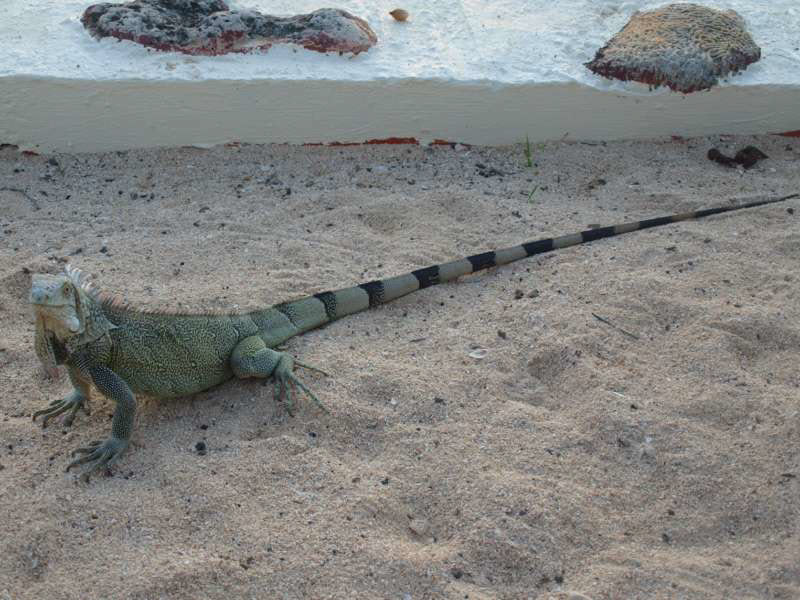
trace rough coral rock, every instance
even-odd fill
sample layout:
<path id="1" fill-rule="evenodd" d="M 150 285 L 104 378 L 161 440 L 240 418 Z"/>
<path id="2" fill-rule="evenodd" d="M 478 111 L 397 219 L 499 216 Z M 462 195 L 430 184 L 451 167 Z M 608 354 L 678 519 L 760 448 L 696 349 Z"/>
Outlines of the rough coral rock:
<path id="1" fill-rule="evenodd" d="M 621 31 L 597 52 L 593 60 L 584 64 L 593 72 L 608 78 L 637 81 L 656 87 L 664 85 L 675 91 L 686 93 L 707 89 L 718 83 L 718 79 L 739 71 L 760 59 L 761 51 L 745 28 L 744 19 L 733 10 L 720 11 L 692 4 L 672 4 L 655 10 L 635 13 Z"/>
<path id="2" fill-rule="evenodd" d="M 262 14 L 254 10 L 230 10 L 223 0 L 136 0 L 123 4 L 97 3 L 86 9 L 81 19 L 85 28 L 96 38 L 111 36 L 120 39 L 130 40 L 155 49 L 193 54 L 214 55 L 267 49 L 276 43 L 289 43 L 320 52 L 358 53 L 368 50 L 377 43 L 377 37 L 366 21 L 341 9 L 325 8 L 306 14 L 289 17 L 276 17 Z"/>

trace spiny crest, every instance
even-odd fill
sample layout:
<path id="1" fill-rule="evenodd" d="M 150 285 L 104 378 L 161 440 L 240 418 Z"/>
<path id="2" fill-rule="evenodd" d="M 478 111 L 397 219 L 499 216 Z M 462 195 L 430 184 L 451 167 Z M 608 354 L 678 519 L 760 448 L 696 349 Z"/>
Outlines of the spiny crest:
<path id="1" fill-rule="evenodd" d="M 91 293 L 91 284 L 87 275 L 86 275 L 79 269 L 68 264 L 67 263 L 64 270 L 66 275 L 75 286 L 82 289 L 87 292 Z"/>
<path id="2" fill-rule="evenodd" d="M 91 298 L 105 307 L 119 310 L 144 314 L 176 316 L 195 316 L 199 315 L 218 316 L 230 316 L 241 314 L 237 309 L 217 309 L 198 311 L 190 311 L 177 307 L 148 307 L 134 306 L 120 294 L 107 291 L 99 290 L 90 279 L 90 277 L 78 268 L 67 264 L 65 268 L 65 274 L 75 286 L 81 289 Z"/>
<path id="3" fill-rule="evenodd" d="M 118 306 L 122 306 L 125 302 L 121 296 L 101 291 L 96 288 L 88 275 L 78 268 L 67 263 L 64 270 L 66 275 L 75 286 L 85 292 L 92 299 L 105 305 Z"/>

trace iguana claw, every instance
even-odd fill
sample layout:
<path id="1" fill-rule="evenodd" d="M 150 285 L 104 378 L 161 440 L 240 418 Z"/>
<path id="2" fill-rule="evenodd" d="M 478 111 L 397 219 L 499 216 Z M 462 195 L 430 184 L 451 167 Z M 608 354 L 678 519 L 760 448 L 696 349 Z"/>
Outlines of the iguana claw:
<path id="1" fill-rule="evenodd" d="M 318 368 L 301 362 L 295 359 L 294 362 L 295 365 L 308 370 L 316 372 L 326 377 L 330 376 L 328 373 Z"/>
<path id="2" fill-rule="evenodd" d="M 47 408 L 37 411 L 31 417 L 35 421 L 37 417 L 43 416 L 42 425 L 43 428 L 47 427 L 48 421 L 53 418 L 65 412 L 69 411 L 62 421 L 63 426 L 71 426 L 78 410 L 83 408 L 87 415 L 90 414 L 86 397 L 75 389 L 67 398 L 59 400 L 55 400 L 50 403 Z"/>
<path id="3" fill-rule="evenodd" d="M 97 441 L 91 442 L 88 446 L 79 448 L 72 452 L 72 456 L 79 454 L 85 455 L 72 461 L 66 468 L 67 471 L 76 466 L 87 463 L 93 463 L 81 474 L 81 479 L 88 482 L 89 477 L 92 473 L 101 469 L 108 469 L 117 461 L 128 445 L 128 441 L 118 438 L 112 437 L 104 441 Z"/>
<path id="4" fill-rule="evenodd" d="M 274 381 L 274 394 L 276 400 L 283 403 L 288 413 L 293 416 L 294 402 L 292 395 L 291 384 L 293 384 L 307 394 L 323 412 L 328 413 L 329 411 L 308 387 L 300 381 L 292 371 L 292 362 L 297 365 L 314 370 L 319 370 L 294 361 L 285 361 L 285 359 L 278 364 L 273 373 Z"/>

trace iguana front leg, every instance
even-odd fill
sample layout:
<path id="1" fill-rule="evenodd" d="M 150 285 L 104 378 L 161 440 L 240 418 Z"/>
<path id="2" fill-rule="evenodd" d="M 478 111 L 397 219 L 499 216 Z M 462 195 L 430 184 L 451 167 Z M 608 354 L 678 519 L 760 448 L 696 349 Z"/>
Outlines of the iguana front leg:
<path id="1" fill-rule="evenodd" d="M 53 401 L 45 408 L 35 412 L 31 417 L 35 421 L 37 417 L 43 416 L 42 423 L 43 428 L 47 427 L 48 421 L 53 418 L 68 411 L 69 411 L 62 421 L 62 425 L 69 427 L 73 422 L 78 410 L 83 408 L 87 415 L 91 413 L 88 406 L 89 394 L 89 384 L 87 380 L 79 375 L 74 369 L 69 369 L 69 376 L 74 388 L 71 394 L 63 399 Z"/>
<path id="2" fill-rule="evenodd" d="M 312 392 L 292 373 L 295 361 L 288 353 L 276 351 L 267 347 L 264 341 L 258 336 L 254 335 L 246 338 L 237 344 L 232 354 L 230 362 L 232 370 L 237 377 L 242 378 L 254 377 L 265 378 L 272 376 L 274 380 L 274 394 L 277 401 L 283 402 L 288 412 L 293 415 L 294 402 L 292 396 L 291 384 L 295 385 L 308 395 L 323 411 L 328 412 L 326 408 Z"/>
<path id="3" fill-rule="evenodd" d="M 72 461 L 67 467 L 67 471 L 76 466 L 87 463 L 91 463 L 82 475 L 83 480 L 88 480 L 90 474 L 101 469 L 106 469 L 112 466 L 119 458 L 129 444 L 134 422 L 136 404 L 133 392 L 123 379 L 108 367 L 77 359 L 74 365 L 81 375 L 86 375 L 104 396 L 114 401 L 116 405 L 112 421 L 111 437 L 104 441 L 97 441 L 73 451 L 72 455 L 80 454 L 84 455 Z"/>

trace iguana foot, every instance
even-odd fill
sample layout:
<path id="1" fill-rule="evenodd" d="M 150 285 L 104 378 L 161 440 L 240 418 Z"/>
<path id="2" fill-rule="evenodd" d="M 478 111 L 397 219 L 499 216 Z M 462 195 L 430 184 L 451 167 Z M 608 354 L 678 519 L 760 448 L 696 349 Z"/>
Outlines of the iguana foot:
<path id="1" fill-rule="evenodd" d="M 307 366 L 297 362 L 288 354 L 283 354 L 273 372 L 274 382 L 274 394 L 276 400 L 283 403 L 288 413 L 293 416 L 294 402 L 292 395 L 291 384 L 293 384 L 309 396 L 323 412 L 328 413 L 328 410 L 309 388 L 302 383 L 293 372 L 293 368 L 294 364 L 308 368 Z"/>
<path id="2" fill-rule="evenodd" d="M 266 347 L 265 342 L 258 336 L 253 335 L 244 339 L 234 348 L 231 359 L 231 366 L 236 376 L 242 378 L 254 377 L 267 378 L 271 376 L 274 378 L 274 391 L 276 400 L 283 403 L 289 413 L 293 415 L 294 403 L 292 395 L 292 384 L 306 393 L 317 405 L 320 409 L 327 413 L 328 411 L 320 401 L 297 377 L 293 372 L 294 365 L 321 372 L 323 371 L 295 361 L 290 354 Z"/>
<path id="3" fill-rule="evenodd" d="M 47 425 L 49 420 L 63 413 L 69 411 L 62 421 L 63 426 L 71 426 L 78 410 L 82 408 L 88 416 L 90 413 L 86 396 L 75 390 L 67 398 L 59 400 L 52 401 L 47 408 L 37 411 L 31 417 L 35 421 L 37 417 L 43 416 L 42 425 L 44 429 Z"/>
<path id="4" fill-rule="evenodd" d="M 81 464 L 91 463 L 85 471 L 81 474 L 81 479 L 88 482 L 89 477 L 92 473 L 101 469 L 109 469 L 118 459 L 127 447 L 130 442 L 120 438 L 112 437 L 104 441 L 97 441 L 91 442 L 88 446 L 79 448 L 72 452 L 72 456 L 79 454 L 85 455 L 74 460 L 66 467 L 66 471 Z"/>

